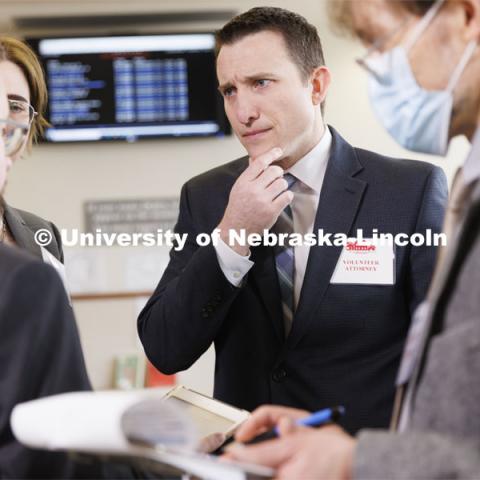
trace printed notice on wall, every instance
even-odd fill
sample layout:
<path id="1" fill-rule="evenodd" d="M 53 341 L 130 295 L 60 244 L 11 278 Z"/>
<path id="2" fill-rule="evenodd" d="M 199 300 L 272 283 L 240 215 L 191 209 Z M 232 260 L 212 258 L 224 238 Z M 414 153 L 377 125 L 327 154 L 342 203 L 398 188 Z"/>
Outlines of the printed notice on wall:
<path id="1" fill-rule="evenodd" d="M 130 234 L 138 233 L 143 234 L 148 233 L 157 234 L 159 230 L 165 231 L 173 229 L 178 216 L 179 206 L 179 197 L 165 197 L 163 198 L 137 199 L 89 201 L 84 204 L 85 222 L 86 232 L 94 233 L 100 231 L 105 234 L 119 234 L 123 233 Z"/>

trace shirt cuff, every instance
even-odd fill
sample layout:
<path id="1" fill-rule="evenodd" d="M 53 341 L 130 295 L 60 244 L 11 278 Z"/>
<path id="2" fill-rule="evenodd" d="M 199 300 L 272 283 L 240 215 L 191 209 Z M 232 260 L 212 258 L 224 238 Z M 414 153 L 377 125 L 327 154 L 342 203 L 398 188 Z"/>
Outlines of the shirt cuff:
<path id="1" fill-rule="evenodd" d="M 226 244 L 222 239 L 218 238 L 218 243 L 214 246 L 219 264 L 222 271 L 227 279 L 233 286 L 238 287 L 241 285 L 243 279 L 254 264 L 249 258 L 250 254 L 247 256 L 243 256 L 239 254 Z"/>

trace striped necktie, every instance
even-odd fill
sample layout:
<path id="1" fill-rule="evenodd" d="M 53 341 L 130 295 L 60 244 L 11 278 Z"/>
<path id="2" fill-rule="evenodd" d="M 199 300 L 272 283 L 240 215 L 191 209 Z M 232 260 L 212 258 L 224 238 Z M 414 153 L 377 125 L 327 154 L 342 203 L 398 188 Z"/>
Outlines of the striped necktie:
<path id="1" fill-rule="evenodd" d="M 288 337 L 292 326 L 294 311 L 294 289 L 293 285 L 294 277 L 294 248 L 287 245 L 275 247 L 275 261 L 281 296 L 282 308 L 284 324 L 285 337 Z M 294 232 L 293 215 L 291 208 L 289 204 L 281 213 L 274 227 L 275 233 L 287 233 L 289 234 Z M 286 173 L 284 177 L 288 184 L 288 190 L 292 187 L 297 180 L 293 175 Z"/>

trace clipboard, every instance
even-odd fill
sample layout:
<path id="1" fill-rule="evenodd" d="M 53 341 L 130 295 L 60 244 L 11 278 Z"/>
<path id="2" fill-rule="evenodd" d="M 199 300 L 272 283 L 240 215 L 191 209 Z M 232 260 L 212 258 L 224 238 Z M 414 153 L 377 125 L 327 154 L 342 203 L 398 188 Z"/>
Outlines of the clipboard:
<path id="1" fill-rule="evenodd" d="M 232 437 L 236 430 L 251 415 L 248 411 L 237 408 L 182 386 L 178 386 L 166 394 L 163 401 L 180 407 L 186 409 L 200 437 L 205 438 L 218 433 L 223 434 L 226 440 Z"/>

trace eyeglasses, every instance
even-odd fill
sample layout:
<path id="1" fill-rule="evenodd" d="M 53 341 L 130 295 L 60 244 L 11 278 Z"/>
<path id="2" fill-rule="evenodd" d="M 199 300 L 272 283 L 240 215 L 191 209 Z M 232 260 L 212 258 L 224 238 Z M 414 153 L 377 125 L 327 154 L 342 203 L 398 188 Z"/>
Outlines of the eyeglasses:
<path id="1" fill-rule="evenodd" d="M 355 59 L 356 63 L 370 74 L 374 76 L 378 76 L 378 72 L 370 65 L 370 60 L 374 54 L 378 54 L 388 49 L 386 47 L 401 33 L 410 22 L 410 19 L 407 18 L 402 22 L 391 32 L 375 40 L 371 47 L 370 46 L 364 55 Z"/>
<path id="2" fill-rule="evenodd" d="M 5 156 L 13 156 L 18 153 L 27 140 L 29 131 L 29 125 L 19 123 L 9 119 L 0 119 L 0 134 L 5 146 Z"/>
<path id="3" fill-rule="evenodd" d="M 33 106 L 26 101 L 13 99 L 8 99 L 9 109 L 9 118 L 18 123 L 30 126 L 36 115 L 38 115 Z"/>
<path id="4" fill-rule="evenodd" d="M 379 71 L 378 73 L 370 62 L 373 53 L 382 53 L 382 52 L 389 49 L 388 46 L 401 31 L 411 23 L 411 19 L 407 18 L 394 30 L 385 36 L 377 40 L 373 44 L 362 57 L 356 59 L 357 64 L 366 70 L 370 74 L 374 76 L 380 76 Z M 445 1 L 446 0 L 436 0 L 435 2 L 420 20 L 408 35 L 406 39 L 402 44 L 407 52 L 409 51 L 425 31 L 441 8 Z"/>

